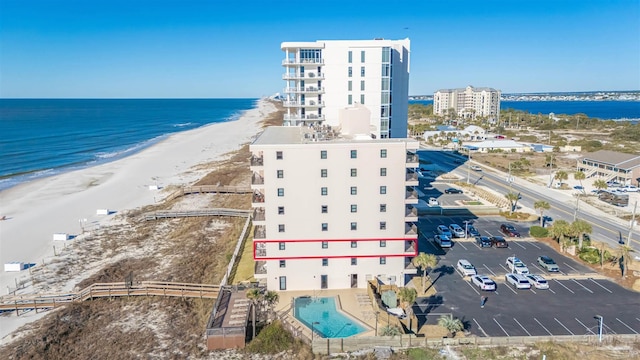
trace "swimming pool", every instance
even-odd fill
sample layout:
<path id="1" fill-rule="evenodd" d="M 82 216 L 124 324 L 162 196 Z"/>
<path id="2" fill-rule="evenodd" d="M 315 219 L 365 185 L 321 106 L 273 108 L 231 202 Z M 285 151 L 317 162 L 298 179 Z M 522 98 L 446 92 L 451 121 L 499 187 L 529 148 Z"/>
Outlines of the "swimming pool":
<path id="1" fill-rule="evenodd" d="M 308 327 L 313 329 L 323 337 L 328 338 L 339 338 L 352 336 L 368 330 L 356 320 L 337 310 L 335 297 L 322 297 L 318 298 L 304 297 L 299 297 L 294 299 L 294 314 L 296 318 Z"/>

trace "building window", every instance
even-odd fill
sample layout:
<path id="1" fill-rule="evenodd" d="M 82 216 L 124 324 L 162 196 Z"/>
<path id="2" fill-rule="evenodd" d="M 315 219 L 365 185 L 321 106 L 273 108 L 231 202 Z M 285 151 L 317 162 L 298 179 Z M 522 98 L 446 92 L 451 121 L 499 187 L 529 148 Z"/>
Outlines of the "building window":
<path id="1" fill-rule="evenodd" d="M 277 196 L 279 197 L 283 197 L 284 195 L 284 188 L 278 188 L 277 191 Z"/>
<path id="2" fill-rule="evenodd" d="M 351 265 L 353 266 L 357 265 L 357 258 L 351 258 Z"/>
<path id="3" fill-rule="evenodd" d="M 328 241 L 322 241 L 322 249 L 327 249 L 328 247 Z"/>
<path id="4" fill-rule="evenodd" d="M 385 265 L 386 263 L 386 257 L 380 257 L 379 260 L 379 264 L 381 265 Z"/>
<path id="5" fill-rule="evenodd" d="M 360 104 L 365 104 L 365 96 L 366 95 L 362 94 L 360 96 Z"/>
<path id="6" fill-rule="evenodd" d="M 382 158 L 386 158 L 387 156 L 387 149 L 381 149 L 380 152 L 380 157 Z"/>
<path id="7" fill-rule="evenodd" d="M 380 240 L 380 247 L 386 247 L 386 240 Z"/>
<path id="8" fill-rule="evenodd" d="M 360 76 L 363 77 L 365 76 L 365 68 L 363 65 L 361 68 Z"/>
<path id="9" fill-rule="evenodd" d="M 348 82 L 348 91 L 352 91 L 352 82 L 350 79 Z"/>
<path id="10" fill-rule="evenodd" d="M 328 206 L 326 205 L 322 205 L 321 208 L 321 213 L 328 213 Z"/>
<path id="11" fill-rule="evenodd" d="M 321 226 L 322 231 L 328 231 L 328 223 L 322 223 Z"/>
<path id="12" fill-rule="evenodd" d="M 349 94 L 348 97 L 348 105 L 351 105 L 353 103 L 353 99 L 351 94 Z"/>
<path id="13" fill-rule="evenodd" d="M 284 215 L 285 213 L 284 207 L 283 206 L 279 206 L 278 209 L 278 215 Z"/>
<path id="14" fill-rule="evenodd" d="M 356 204 L 352 204 L 351 207 L 351 211 L 352 213 L 356 213 L 357 211 L 357 206 Z"/>
<path id="15" fill-rule="evenodd" d="M 353 186 L 350 189 L 350 194 L 353 195 L 357 195 L 357 187 Z"/>
<path id="16" fill-rule="evenodd" d="M 360 85 L 360 90 L 363 91 L 365 90 L 365 81 L 363 80 L 362 79 Z"/>
<path id="17" fill-rule="evenodd" d="M 277 178 L 283 178 L 283 170 L 277 170 Z"/>
<path id="18" fill-rule="evenodd" d="M 357 230 L 357 222 L 351 222 L 351 230 Z"/>
<path id="19" fill-rule="evenodd" d="M 365 52 L 363 49 L 361 52 L 361 62 L 364 63 L 365 61 Z"/>
<path id="20" fill-rule="evenodd" d="M 350 158 L 354 159 L 357 158 L 357 150 L 351 150 L 350 153 Z"/>
<path id="21" fill-rule="evenodd" d="M 328 193 L 328 188 L 326 187 L 322 187 L 321 190 L 321 194 L 322 196 L 326 196 Z"/>
<path id="22" fill-rule="evenodd" d="M 328 266 L 328 260 L 327 258 L 323 258 L 322 261 L 322 266 Z"/>
<path id="23" fill-rule="evenodd" d="M 380 168 L 380 176 L 387 176 L 387 168 Z"/>
<path id="24" fill-rule="evenodd" d="M 352 63 L 353 60 L 352 51 L 348 51 L 348 63 Z"/>
<path id="25" fill-rule="evenodd" d="M 351 248 L 357 248 L 357 241 L 351 241 L 350 246 L 351 244 Z"/>
<path id="26" fill-rule="evenodd" d="M 283 159 L 283 152 L 281 151 L 277 151 L 276 154 L 276 159 L 279 160 Z"/>
<path id="27" fill-rule="evenodd" d="M 285 242 L 279 242 L 279 250 L 285 250 Z"/>
<path id="28" fill-rule="evenodd" d="M 348 69 L 348 77 L 352 77 L 352 73 L 353 71 L 351 66 L 349 66 Z"/>
<path id="29" fill-rule="evenodd" d="M 387 190 L 387 187 L 385 186 L 380 186 L 380 194 L 386 194 Z"/>
<path id="30" fill-rule="evenodd" d="M 327 169 L 321 169 L 321 176 L 322 178 L 326 178 L 327 176 Z"/>
<path id="31" fill-rule="evenodd" d="M 380 224 L 380 230 L 386 230 L 386 223 L 385 221 L 381 221 Z"/>
<path id="32" fill-rule="evenodd" d="M 320 153 L 320 158 L 323 159 L 327 159 L 327 151 L 325 150 L 321 150 Z"/>
<path id="33" fill-rule="evenodd" d="M 357 170 L 356 168 L 352 168 L 351 170 L 350 168 L 350 176 L 353 177 L 357 177 Z"/>
<path id="34" fill-rule="evenodd" d="M 283 291 L 287 289 L 286 282 L 286 276 L 280 276 L 279 279 L 279 290 Z"/>
<path id="35" fill-rule="evenodd" d="M 286 266 L 286 260 L 280 260 L 279 263 L 279 267 L 281 268 L 285 268 Z"/>
<path id="36" fill-rule="evenodd" d="M 285 232 L 285 225 L 283 224 L 279 224 L 278 227 L 278 231 L 281 232 Z"/>
<path id="37" fill-rule="evenodd" d="M 380 204 L 380 212 L 386 212 L 386 204 Z"/>

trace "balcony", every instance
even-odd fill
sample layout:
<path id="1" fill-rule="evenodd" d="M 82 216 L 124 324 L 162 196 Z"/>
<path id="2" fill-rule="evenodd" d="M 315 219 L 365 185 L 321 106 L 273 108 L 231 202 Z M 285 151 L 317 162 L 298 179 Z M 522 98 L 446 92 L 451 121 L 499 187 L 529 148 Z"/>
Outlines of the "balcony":
<path id="1" fill-rule="evenodd" d="M 412 261 L 414 259 L 411 257 L 406 257 L 405 260 L 404 273 L 407 274 L 417 274 L 417 269 L 415 265 L 414 265 Z"/>
<path id="2" fill-rule="evenodd" d="M 252 176 L 251 183 L 253 185 L 264 185 L 264 177 L 263 177 L 259 174 L 254 172 Z"/>
<path id="3" fill-rule="evenodd" d="M 418 177 L 417 173 L 413 171 L 408 171 L 406 175 L 406 181 L 418 181 Z"/>
<path id="4" fill-rule="evenodd" d="M 416 165 L 410 167 L 417 167 L 419 162 L 419 157 L 415 154 L 411 153 L 407 153 L 406 159 L 406 163 L 409 164 L 413 164 L 415 163 Z"/>
<path id="5" fill-rule="evenodd" d="M 253 166 L 263 166 L 263 157 L 262 155 L 260 156 L 252 156 L 250 160 L 250 165 Z"/>
<path id="6" fill-rule="evenodd" d="M 258 191 L 254 191 L 252 198 L 252 203 L 264 203 L 264 195 L 262 192 Z"/>
<path id="7" fill-rule="evenodd" d="M 405 221 L 409 222 L 413 222 L 418 221 L 418 209 L 412 206 L 406 206 L 405 211 Z"/>
<path id="8" fill-rule="evenodd" d="M 306 100 L 308 101 L 283 101 L 283 106 L 286 107 L 323 107 L 324 105 L 324 101 L 310 100 Z"/>
<path id="9" fill-rule="evenodd" d="M 405 226 L 405 235 L 416 236 L 418 235 L 418 228 L 415 224 L 411 223 L 406 223 Z"/>
<path id="10" fill-rule="evenodd" d="M 300 65 L 319 64 L 324 64 L 324 59 L 285 59 L 281 62 L 283 66 L 292 65 Z"/>
<path id="11" fill-rule="evenodd" d="M 263 225 L 257 225 L 255 226 L 254 227 L 254 234 L 253 238 L 256 239 L 265 239 L 266 237 L 266 227 Z"/>
<path id="12" fill-rule="evenodd" d="M 416 249 L 417 249 L 415 240 L 406 240 L 405 243 L 405 247 L 404 252 L 407 253 L 407 252 L 412 253 L 416 253 Z"/>
<path id="13" fill-rule="evenodd" d="M 405 194 L 405 203 L 408 204 L 414 204 L 418 203 L 419 198 L 418 197 L 418 192 L 412 189 L 411 190 L 407 190 Z"/>
<path id="14" fill-rule="evenodd" d="M 255 208 L 252 217 L 254 222 L 255 221 L 265 221 L 266 217 L 265 216 L 265 209 L 261 207 L 257 208 Z"/>
<path id="15" fill-rule="evenodd" d="M 324 87 L 309 87 L 303 88 L 293 87 L 290 87 L 283 89 L 283 93 L 288 94 L 321 94 L 325 93 Z"/>
<path id="16" fill-rule="evenodd" d="M 267 256 L 267 252 L 266 243 L 262 242 L 256 242 L 255 245 L 255 258 L 264 257 L 266 257 Z"/>
<path id="17" fill-rule="evenodd" d="M 326 120 L 324 115 L 312 114 L 303 115 L 299 114 L 285 114 L 284 117 L 284 121 L 292 121 L 297 122 L 312 121 L 316 122 L 318 121 L 322 121 Z M 290 124 L 293 125 L 295 124 Z"/>
<path id="18" fill-rule="evenodd" d="M 310 79 L 316 79 L 320 80 L 324 79 L 324 73 L 310 72 L 306 73 L 289 73 L 283 74 L 282 79 L 285 80 Z"/>

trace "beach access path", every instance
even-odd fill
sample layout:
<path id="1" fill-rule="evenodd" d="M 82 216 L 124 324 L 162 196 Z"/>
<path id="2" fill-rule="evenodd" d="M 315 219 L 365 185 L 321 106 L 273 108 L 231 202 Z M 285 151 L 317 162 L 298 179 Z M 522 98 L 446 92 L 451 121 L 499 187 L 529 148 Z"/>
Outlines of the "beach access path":
<path id="1" fill-rule="evenodd" d="M 53 241 L 53 234 L 66 233 L 72 237 L 113 221 L 116 214 L 160 201 L 171 193 L 162 189 L 172 185 L 190 185 L 211 171 L 204 167 L 196 169 L 195 165 L 221 160 L 225 154 L 238 149 L 240 145 L 249 142 L 261 129 L 261 123 L 265 117 L 276 110 L 275 105 L 266 100 L 260 100 L 256 107 L 243 113 L 237 120 L 213 124 L 172 135 L 163 141 L 140 152 L 116 161 L 23 184 L 0 192 L 0 214 L 8 218 L 0 222 L 0 260 L 2 264 L 13 262 L 38 265 L 54 255 L 53 246 L 62 247 L 61 241 Z M 0 272 L 0 295 L 4 295 L 18 283 L 29 279 L 29 270 L 17 272 Z M 22 324 L 42 316 L 34 314 L 19 317 L 5 317 L 0 319 L 0 341 Z M 60 291 L 70 291 L 75 285 L 76 281 L 63 285 Z M 78 281 L 92 274 L 78 274 Z M 27 287 L 18 293 L 27 293 L 34 290 Z M 99 210 L 108 210 L 108 215 L 98 215 Z M 161 190 L 152 190 L 149 186 L 158 186 Z"/>

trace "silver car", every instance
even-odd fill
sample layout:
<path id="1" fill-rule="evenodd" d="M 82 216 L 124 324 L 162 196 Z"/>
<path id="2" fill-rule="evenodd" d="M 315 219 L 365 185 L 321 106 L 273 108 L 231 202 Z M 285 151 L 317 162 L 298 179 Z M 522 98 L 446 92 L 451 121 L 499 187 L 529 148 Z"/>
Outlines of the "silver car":
<path id="1" fill-rule="evenodd" d="M 462 227 L 457 224 L 450 224 L 449 227 L 449 229 L 453 236 L 457 238 L 464 238 L 465 236 L 465 231 Z"/>
<path id="2" fill-rule="evenodd" d="M 505 277 L 505 281 L 509 284 L 513 285 L 516 289 L 529 289 L 531 288 L 531 284 L 526 276 L 520 274 L 516 274 L 512 273 L 510 274 L 506 274 Z"/>
<path id="3" fill-rule="evenodd" d="M 551 258 L 547 256 L 539 256 L 537 259 L 538 264 L 545 269 L 550 272 L 559 272 L 559 268 L 555 261 Z"/>

